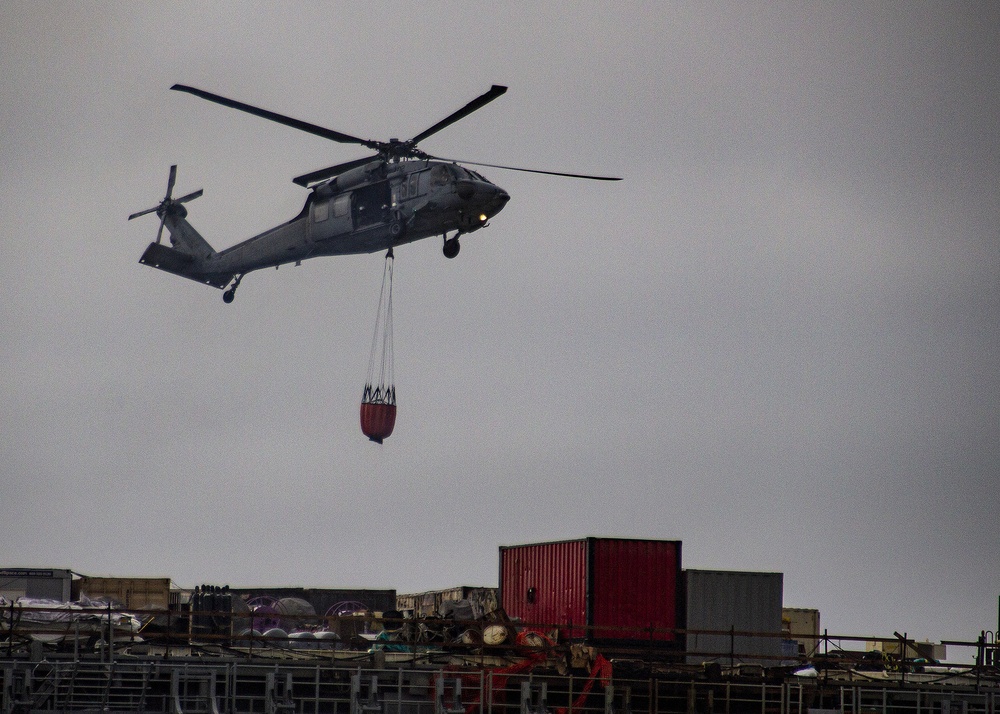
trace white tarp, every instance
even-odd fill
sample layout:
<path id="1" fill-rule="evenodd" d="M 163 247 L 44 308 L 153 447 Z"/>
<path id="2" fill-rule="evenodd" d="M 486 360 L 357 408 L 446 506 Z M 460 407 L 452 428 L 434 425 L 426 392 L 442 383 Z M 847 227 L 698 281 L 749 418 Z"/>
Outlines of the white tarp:
<path id="1" fill-rule="evenodd" d="M 142 623 L 131 614 L 116 610 L 106 602 L 83 598 L 77 602 L 65 602 L 53 600 L 30 598 L 20 598 L 10 601 L 0 596 L 0 632 L 10 631 L 45 642 L 55 642 L 79 634 L 105 634 L 109 617 L 114 628 L 114 637 L 140 642 L 136 635 Z"/>

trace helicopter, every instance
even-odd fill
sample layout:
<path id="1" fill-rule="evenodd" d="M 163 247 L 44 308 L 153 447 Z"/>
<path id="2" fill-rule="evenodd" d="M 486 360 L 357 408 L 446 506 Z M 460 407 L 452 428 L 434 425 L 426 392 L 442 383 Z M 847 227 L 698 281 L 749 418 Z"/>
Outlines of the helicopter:
<path id="1" fill-rule="evenodd" d="M 418 143 L 488 104 L 508 90 L 499 84 L 409 140 L 377 141 L 355 137 L 185 85 L 175 84 L 170 88 L 337 142 L 361 145 L 376 153 L 297 176 L 292 182 L 311 190 L 301 211 L 290 220 L 229 248 L 217 252 L 188 221 L 184 204 L 204 195 L 201 189 L 176 198 L 172 197 L 178 166 L 170 166 L 165 198 L 156 206 L 130 215 L 128 221 L 154 212 L 161 220 L 155 241 L 148 245 L 139 263 L 224 290 L 224 303 L 231 303 L 244 276 L 250 272 L 322 256 L 361 254 L 385 250 L 391 256 L 393 247 L 433 236 L 442 236 L 444 257 L 455 258 L 460 250 L 459 237 L 481 229 L 507 205 L 509 193 L 466 165 L 593 180 L 617 181 L 621 178 L 548 171 L 435 157 L 417 148 Z M 169 231 L 170 247 L 161 242 L 164 226 Z"/>

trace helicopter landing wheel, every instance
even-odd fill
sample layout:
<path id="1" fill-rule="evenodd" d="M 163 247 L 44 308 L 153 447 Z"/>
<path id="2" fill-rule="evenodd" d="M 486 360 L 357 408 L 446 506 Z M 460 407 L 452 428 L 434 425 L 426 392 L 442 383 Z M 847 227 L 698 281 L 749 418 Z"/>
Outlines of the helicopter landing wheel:
<path id="1" fill-rule="evenodd" d="M 459 253 L 461 247 L 459 241 L 458 236 L 450 239 L 445 239 L 443 246 L 443 253 L 446 258 L 451 259 L 455 258 Z"/>
<path id="2" fill-rule="evenodd" d="M 235 298 L 236 289 L 237 289 L 244 275 L 240 274 L 236 278 L 231 287 L 223 293 L 223 297 L 224 303 L 229 304 L 233 302 Z"/>

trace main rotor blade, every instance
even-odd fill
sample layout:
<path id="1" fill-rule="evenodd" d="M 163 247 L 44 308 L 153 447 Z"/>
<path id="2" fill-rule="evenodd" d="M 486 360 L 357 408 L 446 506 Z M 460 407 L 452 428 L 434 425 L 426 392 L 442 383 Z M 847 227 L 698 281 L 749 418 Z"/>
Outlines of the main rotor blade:
<path id="1" fill-rule="evenodd" d="M 465 106 L 411 139 L 408 143 L 414 145 L 437 132 L 454 123 L 482 107 L 502 95 L 507 91 L 507 87 L 498 85 L 493 85 L 489 91 L 470 102 Z"/>
<path id="2" fill-rule="evenodd" d="M 379 158 L 379 155 L 375 155 L 364 158 L 354 160 L 311 172 L 294 178 L 293 182 L 303 187 L 307 187 L 311 184 L 316 183 L 349 170 L 366 164 Z"/>
<path id="3" fill-rule="evenodd" d="M 360 144 L 377 151 L 382 147 L 379 142 L 359 138 L 315 125 L 253 106 L 185 85 L 175 84 L 170 89 L 189 93 L 204 99 L 294 128 L 337 142 Z"/>
<path id="4" fill-rule="evenodd" d="M 619 177 L 613 177 L 593 175 L 588 175 L 560 172 L 533 169 L 492 164 L 472 161 L 468 161 L 438 157 L 432 157 L 439 160 L 447 161 L 459 164 L 467 164 L 500 169 L 549 175 L 593 180 L 608 181 L 618 181 L 623 180 Z"/>

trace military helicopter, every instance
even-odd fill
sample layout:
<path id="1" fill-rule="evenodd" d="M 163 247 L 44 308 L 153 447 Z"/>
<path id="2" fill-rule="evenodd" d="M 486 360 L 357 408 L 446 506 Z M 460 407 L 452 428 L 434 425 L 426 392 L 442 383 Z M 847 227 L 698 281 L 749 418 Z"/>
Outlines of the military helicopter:
<path id="1" fill-rule="evenodd" d="M 182 205 L 202 195 L 201 189 L 175 199 L 172 194 L 178 169 L 171 165 L 165 198 L 156 206 L 130 215 L 129 220 L 154 212 L 161 219 L 156 241 L 150 244 L 138 262 L 224 290 L 223 300 L 232 303 L 237 287 L 248 272 L 323 256 L 370 253 L 433 236 L 442 236 L 444 256 L 454 259 L 460 251 L 459 237 L 487 226 L 489 220 L 502 210 L 511 196 L 480 174 L 460 164 L 592 180 L 616 181 L 620 178 L 539 170 L 442 158 L 430 155 L 417 148 L 417 144 L 503 95 L 508 88 L 497 85 L 437 123 L 408 140 L 377 141 L 359 138 L 292 118 L 185 85 L 175 84 L 170 89 L 183 92 L 340 143 L 359 144 L 376 153 L 298 176 L 292 181 L 311 190 L 300 213 L 289 221 L 221 251 L 216 251 L 186 219 L 188 210 Z M 171 247 L 161 244 L 163 228 L 168 229 Z"/>

